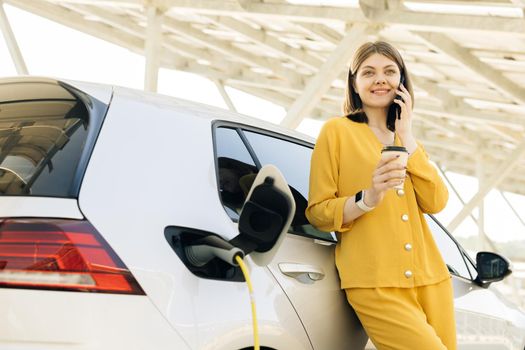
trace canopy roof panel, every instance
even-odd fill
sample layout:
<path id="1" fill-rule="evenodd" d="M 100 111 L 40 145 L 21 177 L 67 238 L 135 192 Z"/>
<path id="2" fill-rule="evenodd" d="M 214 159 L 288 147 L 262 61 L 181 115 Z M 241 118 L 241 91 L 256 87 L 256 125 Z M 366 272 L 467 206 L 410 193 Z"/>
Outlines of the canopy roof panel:
<path id="1" fill-rule="evenodd" d="M 502 190 L 525 194 L 525 39 L 524 0 L 457 1 L 453 0 L 386 1 L 308 0 L 150 0 L 3 0 L 9 4 L 119 45 L 139 54 L 146 54 L 148 8 L 152 6 L 157 9 L 162 24 L 159 57 L 161 66 L 198 74 L 281 105 L 290 111 L 283 124 L 294 128 L 303 118 L 324 119 L 340 115 L 347 70 L 352 51 L 362 42 L 370 40 L 387 40 L 399 49 L 405 59 L 412 77 L 416 94 L 415 113 L 415 130 L 434 160 L 444 169 L 475 176 L 479 175 L 478 162 L 482 159 L 484 176 Z M 504 180 L 495 177 L 510 166 L 512 170 Z"/>

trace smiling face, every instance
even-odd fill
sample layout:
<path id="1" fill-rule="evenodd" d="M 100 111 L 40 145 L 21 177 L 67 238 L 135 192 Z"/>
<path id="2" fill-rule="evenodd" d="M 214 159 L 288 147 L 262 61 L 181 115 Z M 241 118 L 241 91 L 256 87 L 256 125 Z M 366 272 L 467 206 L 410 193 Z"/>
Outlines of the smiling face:
<path id="1" fill-rule="evenodd" d="M 363 107 L 376 108 L 387 108 L 392 102 L 396 95 L 396 89 L 398 88 L 400 80 L 400 70 L 396 63 L 387 57 L 378 53 L 374 53 L 365 60 L 359 67 L 355 75 L 354 89 L 362 101 Z"/>

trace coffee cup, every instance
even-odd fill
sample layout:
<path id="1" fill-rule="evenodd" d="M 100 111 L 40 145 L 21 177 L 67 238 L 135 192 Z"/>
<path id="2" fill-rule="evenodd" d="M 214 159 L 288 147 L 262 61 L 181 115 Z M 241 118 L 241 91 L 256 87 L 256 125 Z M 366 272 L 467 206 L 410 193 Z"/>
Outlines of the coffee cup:
<path id="1" fill-rule="evenodd" d="M 395 159 L 391 161 L 397 164 L 400 164 L 406 167 L 408 159 L 408 152 L 406 148 L 402 146 L 387 146 L 382 149 L 381 154 L 381 158 L 389 156 L 393 154 L 397 155 L 399 156 Z M 393 187 L 398 190 L 403 190 L 404 186 L 404 178 L 403 182 Z M 403 170 L 403 177 L 405 176 L 407 170 Z"/>

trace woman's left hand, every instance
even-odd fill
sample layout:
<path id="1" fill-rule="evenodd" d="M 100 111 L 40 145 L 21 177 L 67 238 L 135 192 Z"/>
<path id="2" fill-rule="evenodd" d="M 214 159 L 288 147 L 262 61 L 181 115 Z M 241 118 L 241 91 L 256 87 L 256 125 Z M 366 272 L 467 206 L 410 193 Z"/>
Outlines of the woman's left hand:
<path id="1" fill-rule="evenodd" d="M 410 94 L 404 85 L 400 85 L 400 86 L 396 93 L 401 96 L 402 100 L 396 99 L 395 98 L 393 102 L 399 105 L 400 109 L 400 113 L 399 118 L 396 119 L 395 124 L 395 128 L 396 132 L 399 136 L 403 144 L 411 154 L 417 147 L 417 143 L 416 143 L 412 133 L 412 102 Z"/>

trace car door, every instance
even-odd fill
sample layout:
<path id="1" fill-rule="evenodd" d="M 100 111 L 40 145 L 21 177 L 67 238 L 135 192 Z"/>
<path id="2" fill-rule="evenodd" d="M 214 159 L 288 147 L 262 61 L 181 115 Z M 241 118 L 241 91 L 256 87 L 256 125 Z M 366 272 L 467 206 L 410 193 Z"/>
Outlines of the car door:
<path id="1" fill-rule="evenodd" d="M 490 349 L 513 350 L 523 350 L 523 326 L 514 322 L 518 313 L 517 308 L 509 303 L 505 298 L 491 287 L 487 288 L 482 288 L 474 282 L 477 272 L 474 263 L 459 244 L 433 216 L 428 215 L 426 218 L 435 240 L 450 271 L 453 283 L 458 343 L 458 350 Z"/>
<path id="2" fill-rule="evenodd" d="M 308 223 L 304 213 L 307 203 L 310 159 L 313 145 L 295 139 L 246 126 L 222 123 L 215 126 L 215 138 L 221 197 L 225 209 L 233 220 L 237 220 L 242 201 L 256 172 L 265 164 L 273 164 L 281 170 L 291 188 L 296 204 L 296 211 L 291 228 L 276 255 L 268 267 L 292 303 L 304 326 L 314 349 L 362 349 L 367 341 L 367 336 L 340 288 L 340 283 L 335 266 L 334 257 L 335 240 L 332 234 L 320 232 Z M 229 152 L 225 148 L 231 144 L 231 139 L 238 136 L 246 148 L 246 152 Z"/>

